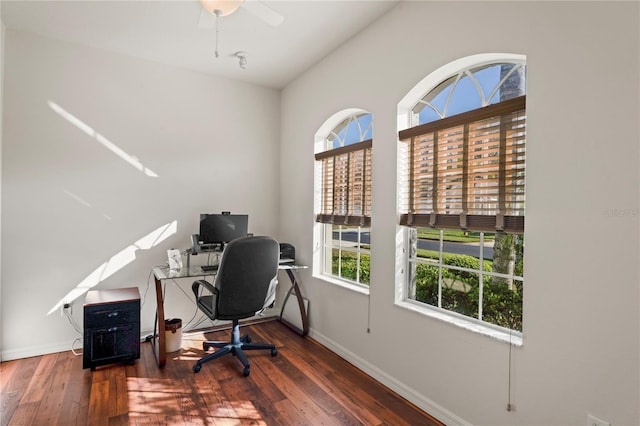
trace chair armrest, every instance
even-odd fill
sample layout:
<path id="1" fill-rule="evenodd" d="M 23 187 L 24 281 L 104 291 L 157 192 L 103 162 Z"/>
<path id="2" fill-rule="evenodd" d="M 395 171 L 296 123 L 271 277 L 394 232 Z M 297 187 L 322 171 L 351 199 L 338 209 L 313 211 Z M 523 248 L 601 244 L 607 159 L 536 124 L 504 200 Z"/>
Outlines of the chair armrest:
<path id="1" fill-rule="evenodd" d="M 199 297 L 199 289 L 201 286 L 206 288 L 210 293 L 217 296 L 219 292 L 217 288 L 215 288 L 212 284 L 205 280 L 197 280 L 192 283 L 192 290 L 196 299 L 196 301 Z"/>
<path id="2" fill-rule="evenodd" d="M 211 319 L 215 319 L 216 315 L 217 299 L 219 292 L 212 284 L 204 280 L 193 281 L 192 288 L 198 308 Z M 207 291 L 199 294 L 200 287 L 204 287 Z"/>

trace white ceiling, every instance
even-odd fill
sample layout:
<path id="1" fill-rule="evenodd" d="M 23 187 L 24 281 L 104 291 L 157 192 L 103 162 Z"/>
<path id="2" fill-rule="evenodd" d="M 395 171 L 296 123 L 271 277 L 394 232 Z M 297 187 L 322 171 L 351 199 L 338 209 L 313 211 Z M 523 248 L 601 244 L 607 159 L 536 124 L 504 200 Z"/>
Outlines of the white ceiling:
<path id="1" fill-rule="evenodd" d="M 200 29 L 198 23 L 202 7 L 198 0 L 148 1 L 52 1 L 2 0 L 2 19 L 7 29 L 18 29 L 61 40 L 67 41 L 198 71 L 227 77 L 275 88 L 282 88 L 319 60 L 394 7 L 398 0 L 345 0 L 341 1 L 319 0 L 265 0 L 261 2 L 284 16 L 283 24 L 272 27 L 242 6 L 232 15 L 219 18 L 219 57 L 215 58 L 215 29 Z M 247 51 L 248 67 L 240 70 L 237 58 L 233 56 L 236 51 Z"/>

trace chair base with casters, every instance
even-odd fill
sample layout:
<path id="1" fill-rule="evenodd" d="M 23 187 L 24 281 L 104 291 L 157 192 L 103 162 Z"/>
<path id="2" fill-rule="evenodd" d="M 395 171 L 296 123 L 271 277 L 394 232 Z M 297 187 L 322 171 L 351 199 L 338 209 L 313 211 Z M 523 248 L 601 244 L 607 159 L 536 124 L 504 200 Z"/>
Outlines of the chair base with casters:
<path id="1" fill-rule="evenodd" d="M 211 348 L 219 348 L 214 352 L 206 355 L 197 361 L 192 368 L 194 373 L 198 373 L 201 369 L 203 363 L 219 358 L 227 354 L 231 354 L 235 356 L 240 360 L 244 367 L 243 372 L 244 377 L 249 376 L 250 372 L 250 364 L 243 351 L 248 350 L 270 350 L 272 358 L 277 355 L 277 350 L 274 344 L 252 343 L 249 334 L 240 337 L 239 324 L 239 320 L 233 320 L 233 325 L 231 337 L 231 341 L 226 342 L 222 341 L 207 341 L 203 342 L 203 350 L 206 351 Z"/>

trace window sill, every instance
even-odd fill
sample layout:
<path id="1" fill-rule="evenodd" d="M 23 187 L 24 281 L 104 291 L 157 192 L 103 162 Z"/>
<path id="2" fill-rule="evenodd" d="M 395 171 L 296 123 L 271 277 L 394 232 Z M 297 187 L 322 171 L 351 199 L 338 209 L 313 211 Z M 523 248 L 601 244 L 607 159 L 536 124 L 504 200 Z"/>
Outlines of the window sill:
<path id="1" fill-rule="evenodd" d="M 313 277 L 320 280 L 330 283 L 334 285 L 366 295 L 369 295 L 369 290 L 368 286 L 361 285 L 348 281 L 337 278 L 336 277 L 322 274 L 314 274 Z"/>
<path id="2" fill-rule="evenodd" d="M 461 328 L 486 336 L 511 345 L 519 347 L 523 345 L 523 338 L 521 333 L 517 332 L 511 332 L 494 328 L 473 320 L 460 317 L 446 312 L 446 311 L 421 305 L 408 301 L 400 301 L 395 304 L 402 308 L 433 318 L 437 319 Z"/>

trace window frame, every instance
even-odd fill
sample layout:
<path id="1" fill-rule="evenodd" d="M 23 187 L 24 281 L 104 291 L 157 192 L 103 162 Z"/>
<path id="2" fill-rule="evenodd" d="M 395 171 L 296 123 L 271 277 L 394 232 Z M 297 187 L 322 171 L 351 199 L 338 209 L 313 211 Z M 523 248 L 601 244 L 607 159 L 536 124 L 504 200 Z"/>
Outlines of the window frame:
<path id="1" fill-rule="evenodd" d="M 362 247 L 361 241 L 362 233 L 370 232 L 371 212 L 371 185 L 372 175 L 371 171 L 373 138 L 352 142 L 346 141 L 349 125 L 353 121 L 358 131 L 359 140 L 372 133 L 373 118 L 371 113 L 360 109 L 349 109 L 335 114 L 325 122 L 315 135 L 314 178 L 315 185 L 314 198 L 314 253 L 312 273 L 314 277 L 351 289 L 368 294 L 370 282 L 362 282 L 361 260 L 363 255 L 370 256 L 370 250 Z M 355 280 L 342 276 L 340 269 L 343 263 L 342 252 L 355 254 L 357 267 Z M 344 245 L 341 237 L 333 239 L 336 226 L 340 233 L 343 226 L 357 228 L 357 241 L 354 248 Z M 339 251 L 338 272 L 334 275 L 332 266 L 333 258 L 332 254 L 335 249 Z M 342 178 L 339 189 L 327 189 L 327 177 L 334 182 L 336 178 Z M 360 120 L 367 115 L 371 116 L 369 126 L 363 130 Z M 334 167 L 330 177 L 326 175 L 327 167 Z M 336 172 L 336 163 L 343 168 Z M 341 139 L 340 133 L 345 132 L 345 138 Z M 327 166 L 328 162 L 333 162 L 333 166 Z M 356 156 L 352 163 L 352 155 Z"/>
<path id="2" fill-rule="evenodd" d="M 518 346 L 523 344 L 523 334 L 515 330 L 509 329 L 452 311 L 439 308 L 409 298 L 408 272 L 410 267 L 409 226 L 401 225 L 399 219 L 396 225 L 396 281 L 395 304 L 399 307 L 467 329 Z M 526 66 L 526 57 L 522 55 L 501 53 L 491 53 L 468 56 L 449 63 L 429 74 L 409 91 L 398 104 L 398 128 L 400 132 L 405 131 L 411 126 L 412 118 L 417 114 L 414 109 L 419 101 L 424 99 L 428 93 L 456 74 L 480 67 L 503 63 L 509 63 Z M 407 187 L 408 176 L 403 176 L 401 172 L 406 163 L 406 152 L 403 152 L 404 145 L 399 136 L 397 144 L 398 150 L 397 160 L 398 164 L 397 184 L 397 196 L 398 220 L 403 212 L 402 198 Z"/>
<path id="3" fill-rule="evenodd" d="M 451 316 L 461 321 L 469 321 L 475 331 L 485 329 L 484 334 L 499 336 L 508 336 L 512 339 L 518 339 L 522 343 L 522 332 L 483 320 L 484 288 L 484 277 L 491 277 L 517 281 L 524 283 L 524 276 L 514 274 L 506 274 L 492 271 L 484 270 L 484 258 L 483 254 L 484 244 L 484 231 L 480 231 L 479 258 L 479 268 L 475 269 L 446 264 L 443 259 L 443 255 L 452 253 L 443 250 L 443 234 L 446 230 L 440 228 L 439 251 L 439 260 L 430 262 L 413 254 L 411 248 L 406 258 L 406 271 L 413 271 L 413 265 L 421 264 L 438 268 L 438 306 L 423 302 L 415 299 L 415 288 L 411 289 L 412 281 L 408 278 L 411 272 L 407 272 L 408 279 L 404 288 L 406 296 L 402 302 L 438 312 L 444 317 Z M 442 271 L 446 269 L 475 274 L 478 274 L 478 285 L 479 293 L 477 302 L 478 308 L 478 318 L 466 315 L 453 310 L 442 307 L 441 293 L 443 285 Z M 412 240 L 409 233 L 418 232 L 420 228 L 404 227 L 407 238 L 408 246 Z"/>

